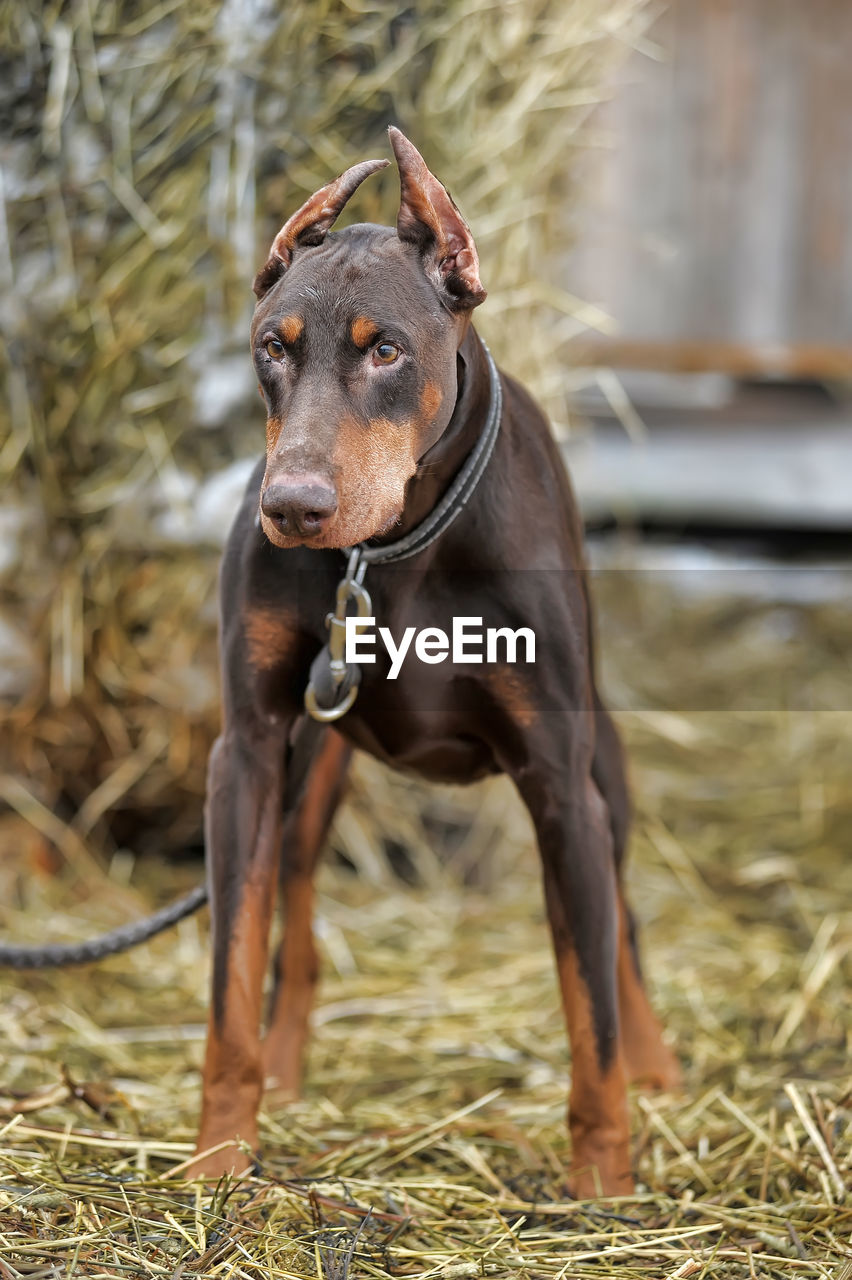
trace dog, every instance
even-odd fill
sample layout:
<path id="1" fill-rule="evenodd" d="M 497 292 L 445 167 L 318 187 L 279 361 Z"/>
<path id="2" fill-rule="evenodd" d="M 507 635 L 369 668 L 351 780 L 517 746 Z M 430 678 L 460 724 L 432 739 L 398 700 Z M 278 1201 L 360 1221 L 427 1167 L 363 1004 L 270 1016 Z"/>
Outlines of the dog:
<path id="1" fill-rule="evenodd" d="M 282 227 L 256 280 L 250 347 L 267 416 L 265 458 L 255 471 L 230 535 L 221 568 L 222 731 L 210 755 L 205 821 L 213 942 L 213 975 L 197 1156 L 188 1172 L 209 1177 L 248 1170 L 258 1144 L 257 1115 L 265 1080 L 283 1095 L 296 1094 L 318 968 L 312 932 L 313 872 L 341 792 L 352 747 L 430 780 L 459 783 L 502 771 L 511 777 L 535 825 L 572 1063 L 568 1121 L 573 1146 L 567 1188 L 577 1198 L 631 1192 L 627 1080 L 669 1088 L 679 1073 L 642 986 L 632 919 L 620 887 L 630 806 L 618 734 L 596 690 L 581 528 L 566 471 L 544 415 L 518 381 L 497 372 L 470 319 L 485 297 L 471 231 L 449 194 L 408 139 L 393 127 L 388 131 L 399 172 L 400 202 L 396 228 L 360 223 L 330 234 L 332 225 L 360 183 L 388 161 L 359 163 L 313 195 Z M 411 627 L 446 629 L 481 614 L 507 636 L 524 627 L 538 639 L 538 654 L 514 662 L 475 660 L 468 645 L 459 659 L 424 642 L 421 662 L 408 658 L 391 681 L 389 659 L 359 631 L 360 679 L 323 727 L 303 786 L 289 788 L 293 736 L 305 719 L 304 694 L 329 637 L 329 612 L 343 576 L 345 586 L 330 625 L 342 627 L 369 588 L 373 617 L 395 638 Z M 285 927 L 265 1039 L 260 1033 L 270 920 L 279 879 Z M 407 547 L 404 569 L 380 562 L 384 549 Z M 344 576 L 352 547 L 375 559 Z M 337 647 L 331 700 L 346 664 Z"/>

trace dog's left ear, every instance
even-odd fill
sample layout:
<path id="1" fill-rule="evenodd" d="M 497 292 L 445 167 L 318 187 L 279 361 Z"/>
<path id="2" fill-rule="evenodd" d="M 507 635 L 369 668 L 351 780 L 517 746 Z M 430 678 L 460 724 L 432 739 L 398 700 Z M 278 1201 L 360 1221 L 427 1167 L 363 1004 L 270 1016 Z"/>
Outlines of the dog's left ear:
<path id="1" fill-rule="evenodd" d="M 425 271 L 449 309 L 459 311 L 469 310 L 480 304 L 487 297 L 480 280 L 477 251 L 469 227 L 447 191 L 429 170 L 416 148 L 397 128 L 391 126 L 388 131 L 400 174 L 401 198 L 396 229 L 400 239 L 413 245 L 419 252 Z"/>
<path id="2" fill-rule="evenodd" d="M 373 173 L 388 166 L 389 162 L 383 159 L 362 162 L 350 168 L 331 183 L 315 192 L 286 222 L 273 241 L 268 260 L 257 274 L 253 283 L 253 290 L 259 300 L 271 288 L 290 266 L 296 248 L 321 245 L 346 203 L 363 181 Z"/>

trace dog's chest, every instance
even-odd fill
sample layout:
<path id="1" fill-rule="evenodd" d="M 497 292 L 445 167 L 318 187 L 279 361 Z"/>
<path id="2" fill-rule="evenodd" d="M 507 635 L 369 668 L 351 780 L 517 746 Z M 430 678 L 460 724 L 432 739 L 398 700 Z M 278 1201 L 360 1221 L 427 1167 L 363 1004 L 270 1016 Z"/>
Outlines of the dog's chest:
<path id="1" fill-rule="evenodd" d="M 356 706 L 335 727 L 356 746 L 392 767 L 417 774 L 431 781 L 465 784 L 499 771 L 490 748 L 478 731 L 479 727 L 465 687 L 453 678 L 452 670 L 436 673 L 417 664 L 402 670 L 396 680 L 387 680 L 385 671 L 365 669 Z"/>

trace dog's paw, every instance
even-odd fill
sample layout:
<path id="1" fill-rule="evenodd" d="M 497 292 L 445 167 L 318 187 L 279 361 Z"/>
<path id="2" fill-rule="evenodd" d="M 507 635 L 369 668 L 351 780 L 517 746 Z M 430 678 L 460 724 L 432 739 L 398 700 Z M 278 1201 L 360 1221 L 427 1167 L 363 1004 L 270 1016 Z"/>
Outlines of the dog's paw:
<path id="1" fill-rule="evenodd" d="M 581 1200 L 594 1199 L 630 1195 L 635 1191 L 635 1185 L 631 1169 L 609 1163 L 589 1165 L 573 1162 L 566 1187 L 566 1192 L 572 1199 Z"/>
<path id="2" fill-rule="evenodd" d="M 572 1133 L 573 1148 L 568 1181 L 568 1192 L 574 1199 L 590 1199 L 629 1195 L 634 1192 L 635 1187 L 630 1160 L 629 1142 L 625 1139 L 598 1128 L 584 1130 L 577 1125 Z"/>
<path id="3" fill-rule="evenodd" d="M 671 1092 L 679 1090 L 683 1084 L 683 1072 L 676 1056 L 665 1044 L 661 1042 L 654 1047 L 653 1053 L 639 1055 L 635 1058 L 628 1053 L 627 1058 L 628 1081 L 643 1092 Z"/>
<path id="4" fill-rule="evenodd" d="M 238 1139 L 212 1145 L 199 1142 L 197 1153 L 181 1170 L 182 1176 L 189 1180 L 217 1181 L 226 1174 L 236 1177 L 248 1176 L 256 1172 L 258 1167 L 258 1157 L 249 1144 Z"/>

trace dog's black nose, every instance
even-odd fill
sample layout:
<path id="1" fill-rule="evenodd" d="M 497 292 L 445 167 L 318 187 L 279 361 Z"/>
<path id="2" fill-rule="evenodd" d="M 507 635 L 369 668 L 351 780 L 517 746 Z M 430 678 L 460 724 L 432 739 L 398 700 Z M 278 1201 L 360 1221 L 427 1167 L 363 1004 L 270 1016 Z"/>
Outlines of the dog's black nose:
<path id="1" fill-rule="evenodd" d="M 336 491 L 315 479 L 297 480 L 271 484 L 263 493 L 261 499 L 261 510 L 282 534 L 292 536 L 315 537 L 322 533 L 337 512 L 338 502 Z"/>

